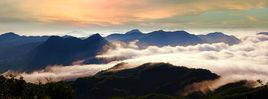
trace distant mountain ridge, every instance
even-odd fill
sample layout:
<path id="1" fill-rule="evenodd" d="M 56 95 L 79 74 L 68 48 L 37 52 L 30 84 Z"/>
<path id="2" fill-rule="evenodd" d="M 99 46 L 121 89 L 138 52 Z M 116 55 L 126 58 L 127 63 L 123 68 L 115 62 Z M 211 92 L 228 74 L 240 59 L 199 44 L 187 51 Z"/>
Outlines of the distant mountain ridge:
<path id="1" fill-rule="evenodd" d="M 102 50 L 102 46 L 103 47 L 109 43 L 109 42 L 102 37 L 98 34 L 93 34 L 95 35 L 92 35 L 86 39 L 83 40 L 75 37 L 71 37 L 65 38 L 57 36 L 52 36 L 45 42 L 39 46 L 34 50 L 34 54 L 33 59 L 31 62 L 33 68 L 36 67 L 40 68 L 40 65 L 42 69 L 43 68 L 48 65 L 58 65 L 56 64 L 65 65 L 70 65 L 75 61 L 82 60 L 86 59 L 90 57 L 95 57 L 98 52 Z"/>
<path id="2" fill-rule="evenodd" d="M 40 69 L 44 68 L 49 65 L 71 65 L 75 61 L 79 60 L 83 60 L 87 63 L 97 63 L 95 56 L 98 52 L 102 50 L 102 47 L 109 43 L 108 41 L 104 39 L 101 35 L 97 34 L 92 35 L 88 38 L 82 39 L 70 36 L 62 36 L 64 37 L 56 36 L 21 36 L 11 32 L 0 35 L 0 44 L 5 45 L 0 47 L 0 73 L 9 70 L 24 70 L 28 71 L 33 70 Z"/>
<path id="3" fill-rule="evenodd" d="M 106 46 L 111 41 L 117 40 L 125 42 L 130 42 L 134 40 L 139 40 L 138 44 L 144 46 L 154 45 L 157 46 L 168 46 L 166 45 L 175 46 L 179 45 L 183 46 L 199 44 L 206 43 L 214 43 L 223 42 L 229 44 L 236 44 L 240 42 L 240 40 L 233 36 L 226 35 L 218 32 L 205 35 L 197 35 L 191 34 L 185 31 L 165 31 L 161 30 L 148 33 L 142 33 L 139 29 L 135 29 L 123 34 L 112 34 L 104 38 L 98 34 L 92 35 L 87 38 L 78 38 L 71 36 L 21 36 L 12 32 L 7 33 L 0 35 L 0 73 L 9 70 L 32 70 L 44 68 L 49 65 L 71 65 L 75 61 L 84 61 L 83 64 L 102 63 L 101 59 L 96 59 L 95 57 L 98 52 L 102 51 L 102 47 Z"/>
<path id="4" fill-rule="evenodd" d="M 1 34 L 0 37 L 0 73 L 10 69 L 20 69 L 24 68 L 27 62 L 25 60 L 27 59 L 28 55 L 29 52 L 30 54 L 32 50 L 39 45 L 46 41 L 49 37 L 50 36 L 21 36 L 12 32 L 7 32 L 9 33 Z"/>
<path id="5" fill-rule="evenodd" d="M 221 32 L 213 32 L 215 33 L 211 33 L 204 35 L 198 35 L 198 37 L 199 37 L 205 41 L 207 43 L 218 43 L 220 42 L 225 43 L 230 45 L 237 44 L 241 41 L 240 40 L 234 36 L 230 35 L 227 35 Z"/>
<path id="6" fill-rule="evenodd" d="M 6 47 L 10 47 L 14 46 L 21 45 L 29 43 L 40 42 L 46 41 L 49 37 L 50 36 L 21 36 L 16 34 L 12 32 L 10 32 L 0 35 L 0 51 L 1 49 L 1 48 Z"/>
<path id="7" fill-rule="evenodd" d="M 155 31 L 148 33 L 143 33 L 140 31 L 136 29 L 135 29 L 123 34 L 112 34 L 107 36 L 106 39 L 110 41 L 114 41 L 118 40 L 119 41 L 128 42 L 136 40 L 139 40 L 139 43 L 142 45 L 147 45 L 166 46 L 168 45 L 173 46 L 181 45 L 183 46 L 199 44 L 206 43 L 219 43 L 221 42 L 226 43 L 231 45 L 236 44 L 240 42 L 240 40 L 233 36 L 226 35 L 220 32 L 210 33 L 206 35 L 197 35 L 191 34 L 185 31 L 162 31 L 164 30 Z"/>

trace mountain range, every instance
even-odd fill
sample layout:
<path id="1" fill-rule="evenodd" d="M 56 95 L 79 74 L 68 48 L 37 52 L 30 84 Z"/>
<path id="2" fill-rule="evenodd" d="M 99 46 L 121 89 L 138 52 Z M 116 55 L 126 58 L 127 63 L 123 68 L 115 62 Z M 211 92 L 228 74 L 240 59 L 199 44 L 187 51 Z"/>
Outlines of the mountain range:
<path id="1" fill-rule="evenodd" d="M 220 32 L 211 33 L 204 35 L 199 35 L 191 34 L 185 31 L 162 31 L 164 30 L 155 31 L 148 33 L 143 33 L 137 29 L 135 29 L 123 34 L 112 34 L 107 36 L 106 39 L 110 41 L 118 41 L 129 42 L 137 40 L 139 41 L 138 43 L 142 46 L 149 46 L 151 45 L 160 46 L 160 47 L 169 45 L 172 46 L 179 46 L 177 45 L 183 46 L 199 44 L 206 43 L 219 43 L 221 42 L 226 43 L 231 45 L 236 44 L 237 44 L 241 41 L 239 39 L 233 36 L 224 34 Z"/>
<path id="2" fill-rule="evenodd" d="M 0 60 L 4 58 L 15 57 L 18 55 L 16 54 L 20 54 L 26 51 L 26 52 L 30 50 L 29 49 L 33 48 L 38 45 L 45 41 L 50 37 L 46 36 L 21 36 L 11 32 L 7 33 L 0 35 Z M 22 49 L 27 49 L 25 50 L 20 50 Z"/>
<path id="3" fill-rule="evenodd" d="M 21 36 L 11 32 L 0 35 L 0 72 L 4 72 L 8 70 L 13 70 L 30 71 L 44 68 L 50 65 L 72 65 L 73 62 L 77 61 L 81 61 L 81 64 L 104 63 L 99 59 L 94 58 L 96 55 L 103 50 L 102 48 L 111 44 L 110 42 L 117 41 L 130 42 L 138 40 L 138 45 L 143 46 L 147 46 L 151 45 L 158 46 L 184 46 L 197 44 L 208 43 L 217 43 L 221 42 L 226 43 L 231 45 L 236 44 L 240 42 L 240 40 L 233 36 L 226 35 L 220 32 L 210 33 L 206 35 L 199 35 L 191 34 L 185 31 L 165 31 L 161 30 L 148 33 L 143 33 L 136 29 L 135 29 L 123 34 L 113 34 L 103 37 L 98 34 L 94 34 L 87 38 L 78 38 L 71 36 Z"/>
<path id="4" fill-rule="evenodd" d="M 0 46 L 2 50 L 2 47 L 9 47 L 21 45 L 30 43 L 41 42 L 45 41 L 50 37 L 48 36 L 21 36 L 16 34 L 12 32 L 8 32 L 10 33 L 7 33 L 0 35 L 0 45 L 2 46 Z"/>
<path id="5" fill-rule="evenodd" d="M 34 54 L 32 59 L 30 63 L 31 68 L 39 67 L 35 69 L 44 68 L 48 65 L 53 65 L 57 64 L 62 65 L 71 65 L 73 62 L 81 60 L 87 60 L 94 59 L 94 58 L 98 52 L 102 50 L 102 46 L 103 47 L 108 44 L 108 41 L 106 40 L 98 34 L 95 34 L 83 40 L 78 38 L 72 37 L 64 38 L 57 36 L 52 36 L 45 42 L 37 47 L 33 50 L 32 54 Z"/>
<path id="6" fill-rule="evenodd" d="M 94 59 L 95 55 L 100 51 L 102 50 L 102 47 L 109 43 L 108 42 L 108 41 L 98 34 L 95 34 L 85 39 L 82 39 L 70 36 L 58 37 L 60 36 L 51 36 L 47 37 L 47 36 L 42 37 L 32 36 L 21 36 L 9 33 L 0 36 L 1 40 L 6 42 L 1 42 L 1 44 L 6 45 L 5 50 L 0 50 L 0 72 L 3 72 L 9 70 L 15 70 L 28 71 L 45 68 L 46 66 L 51 65 L 71 65 L 73 62 L 81 60 L 89 60 Z M 20 41 L 20 44 L 16 43 Z M 21 41 L 25 41 L 25 43 L 23 42 Z M 7 41 L 3 40 L 6 39 Z"/>

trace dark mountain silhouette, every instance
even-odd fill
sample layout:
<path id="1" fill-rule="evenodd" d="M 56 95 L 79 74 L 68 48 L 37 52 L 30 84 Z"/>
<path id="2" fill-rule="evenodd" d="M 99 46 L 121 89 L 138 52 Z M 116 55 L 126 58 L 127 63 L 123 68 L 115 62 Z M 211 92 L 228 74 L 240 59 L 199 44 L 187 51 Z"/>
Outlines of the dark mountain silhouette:
<path id="1" fill-rule="evenodd" d="M 182 45 L 182 46 L 199 44 L 204 43 L 217 43 L 221 42 L 226 43 L 232 45 L 232 44 L 236 44 L 240 42 L 240 40 L 233 36 L 226 35 L 222 33 L 216 32 L 217 33 L 212 33 L 205 35 L 197 35 L 191 34 L 185 31 L 165 31 L 161 30 L 148 33 L 147 34 L 143 33 L 136 29 L 135 29 L 123 34 L 112 34 L 107 36 L 106 39 L 110 41 L 114 41 L 118 40 L 119 41 L 128 42 L 136 40 L 139 40 L 139 44 L 143 46 L 153 45 L 160 46 L 164 46 L 168 45 L 173 46 Z"/>
<path id="2" fill-rule="evenodd" d="M 227 84 L 219 88 L 214 91 L 209 92 L 205 94 L 201 92 L 195 92 L 190 95 L 186 96 L 178 96 L 162 94 L 157 93 L 153 93 L 141 96 L 136 96 L 130 95 L 132 96 L 116 97 L 112 98 L 115 99 L 266 99 L 268 96 L 268 87 L 267 83 L 266 85 L 256 87 L 248 86 L 249 81 L 250 82 L 252 83 L 252 81 L 241 80 L 243 81 L 241 81 L 236 82 Z"/>
<path id="3" fill-rule="evenodd" d="M 198 37 L 192 34 L 188 33 L 184 31 L 180 31 L 168 32 L 161 30 L 157 31 L 155 31 L 148 34 L 146 38 L 143 38 L 139 41 L 144 42 L 146 43 L 144 44 L 154 45 L 163 46 L 168 45 L 173 46 L 182 45 L 186 46 L 187 45 L 192 45 L 202 43 L 204 43 L 204 41 Z"/>
<path id="4" fill-rule="evenodd" d="M 74 93 L 73 89 L 70 84 L 63 82 L 52 83 L 42 84 L 36 84 L 28 83 L 21 78 L 22 79 L 16 79 L 13 77 L 7 77 L 7 78 L 1 75 L 0 76 L 0 99 L 73 99 Z"/>
<path id="5" fill-rule="evenodd" d="M 26 44 L 29 45 L 31 43 L 32 44 L 46 41 L 48 37 L 49 36 L 21 36 L 16 34 L 12 32 L 8 32 L 10 33 L 7 33 L 0 35 L 0 57 L 3 56 L 7 56 L 5 55 L 1 55 L 1 53 L 6 53 L 6 51 L 15 50 L 13 49 L 18 49 L 18 47 L 22 46 L 26 46 Z M 12 54 L 11 52 L 10 54 Z"/>
<path id="6" fill-rule="evenodd" d="M 135 30 L 132 30 L 124 34 L 112 34 L 107 36 L 106 39 L 109 40 L 114 41 L 112 40 L 117 40 L 121 41 L 128 42 L 132 41 L 137 40 L 144 37 L 144 34 L 137 29 L 133 29 Z"/>
<path id="7" fill-rule="evenodd" d="M 98 34 L 95 34 L 83 40 L 78 38 L 73 37 L 69 37 L 65 38 L 57 36 L 52 36 L 45 42 L 34 49 L 31 62 L 30 63 L 30 67 L 27 68 L 38 69 L 43 68 L 48 65 L 71 65 L 74 61 L 90 59 L 95 57 L 98 52 L 102 50 L 102 46 L 103 47 L 108 44 L 108 41 L 107 41 L 102 37 Z"/>
<path id="8" fill-rule="evenodd" d="M 129 41 L 139 40 L 139 44 L 142 45 L 146 46 L 151 45 L 162 46 L 169 45 L 173 46 L 180 45 L 189 45 L 201 43 L 204 43 L 204 41 L 198 37 L 192 34 L 190 34 L 184 31 L 178 31 L 170 32 L 161 30 L 152 32 L 147 34 L 145 34 L 136 29 L 134 30 L 132 30 L 124 34 L 113 34 L 106 37 L 107 40 L 111 40 L 112 41 L 117 40 L 125 42 L 131 42 Z"/>
<path id="9" fill-rule="evenodd" d="M 27 56 L 28 58 L 28 53 L 32 53 L 30 52 L 39 45 L 46 41 L 48 38 L 48 36 L 21 36 L 11 32 L 7 33 L 0 35 L 0 72 L 3 72 L 9 69 L 17 69 L 19 70 L 24 68 L 27 62 L 26 63 Z"/>
<path id="10" fill-rule="evenodd" d="M 15 38 L 19 38 L 20 36 L 12 32 L 7 32 L 9 33 L 5 33 L 1 35 L 0 36 L 1 41 L 14 39 Z"/>
<path id="11" fill-rule="evenodd" d="M 200 82 L 205 80 L 209 80 L 218 79 L 217 75 L 207 70 L 201 69 L 191 69 L 184 67 L 177 67 L 173 65 L 169 64 L 161 63 L 147 63 L 135 68 L 122 70 L 119 68 L 123 68 L 128 64 L 123 63 L 115 66 L 107 70 L 97 73 L 95 76 L 86 78 L 81 78 L 74 82 L 74 87 L 79 98 L 99 98 L 104 99 L 113 97 L 115 99 L 178 99 L 246 99 L 265 99 L 268 95 L 268 85 L 260 80 L 254 81 L 250 81 L 244 80 L 232 83 L 228 83 L 220 87 L 215 90 L 207 90 L 207 93 L 205 93 L 198 91 L 192 93 L 185 96 L 182 96 L 183 91 L 180 89 L 184 89 L 188 85 L 190 85 L 195 82 Z"/>
<path id="12" fill-rule="evenodd" d="M 4 45 L 0 47 L 0 72 L 4 72 L 8 70 L 14 70 L 29 71 L 43 68 L 48 65 L 69 65 L 73 62 L 79 60 L 85 60 L 86 63 L 96 63 L 100 60 L 95 59 L 95 55 L 100 51 L 104 45 L 108 44 L 108 41 L 106 40 L 98 34 L 96 34 L 84 39 L 77 38 L 70 36 L 65 36 L 61 37 L 57 36 L 21 36 L 14 33 L 7 33 L 0 36 L 0 44 Z"/>
<path id="13" fill-rule="evenodd" d="M 2 57 L 15 56 L 13 55 L 2 55 L 4 54 L 15 54 L 17 51 L 14 50 L 20 49 L 23 51 L 19 51 L 23 53 L 24 52 L 30 49 L 26 49 L 28 48 L 32 48 L 29 46 L 35 46 L 36 44 L 40 44 L 42 42 L 46 41 L 48 38 L 48 36 L 21 36 L 16 34 L 12 32 L 8 32 L 10 33 L 7 33 L 0 35 L 0 58 L 1 60 L 1 55 Z"/>
<path id="14" fill-rule="evenodd" d="M 185 67 L 175 66 L 170 64 L 164 63 L 147 63 L 135 68 L 116 71 L 111 71 L 111 69 L 97 73 L 95 76 L 84 78 L 77 79 L 74 83 L 74 87 L 78 98 L 106 99 L 106 98 L 118 96 L 139 95 L 144 95 L 150 93 L 161 93 L 171 95 L 175 95 L 181 92 L 185 86 L 193 83 L 202 81 L 207 80 L 212 80 L 218 78 L 219 76 L 207 70 L 201 69 L 190 69 Z M 114 68 L 120 67 L 119 65 Z"/>
<path id="15" fill-rule="evenodd" d="M 214 91 L 211 92 L 204 96 L 207 98 L 212 99 L 246 99 L 263 99 L 267 98 L 268 94 L 268 85 L 263 84 L 257 81 L 249 81 L 244 80 L 236 82 L 227 84 L 223 86 L 222 86 Z M 257 83 L 261 84 L 261 86 L 256 86 L 256 82 Z"/>
<path id="16" fill-rule="evenodd" d="M 73 62 L 79 60 L 84 60 L 84 64 L 99 63 L 104 62 L 100 59 L 96 59 L 95 56 L 98 52 L 102 50 L 102 47 L 108 43 L 105 39 L 98 34 L 93 35 L 90 37 L 81 39 L 70 36 L 65 36 L 61 37 L 57 36 L 21 36 L 11 32 L 0 35 L 0 73 L 9 69 L 23 70 L 43 68 L 48 65 L 57 65 L 55 64 L 64 65 L 69 65 Z M 165 31 L 161 30 L 152 32 L 147 34 L 143 33 L 137 29 L 135 29 L 123 34 L 111 34 L 105 38 L 111 41 L 116 40 L 127 42 L 130 42 L 135 40 L 139 40 L 139 45 L 144 46 L 153 45 L 160 46 L 164 46 L 168 45 L 172 46 L 183 45 L 183 46 L 204 43 L 213 43 L 224 42 L 228 44 L 234 44 L 239 43 L 239 40 L 233 36 L 229 36 L 222 33 L 212 33 L 205 35 L 196 35 L 183 31 Z"/>
<path id="17" fill-rule="evenodd" d="M 27 67 L 29 63 L 29 57 L 30 57 L 29 55 L 35 47 L 36 48 L 39 44 L 40 46 L 41 42 L 36 42 L 38 43 L 31 43 L 18 46 L 14 47 L 15 48 L 11 48 L 8 50 L 4 51 L 0 53 L 1 54 L 0 57 L 0 73 L 4 72 L 8 70 L 27 70 L 27 69 L 26 65 Z"/>
<path id="18" fill-rule="evenodd" d="M 21 36 L 16 34 L 12 32 L 8 32 L 10 33 L 7 33 L 0 35 L 0 48 L 2 49 L 4 47 L 10 47 L 14 46 L 21 45 L 29 43 L 40 42 L 46 41 L 48 37 L 49 36 Z"/>

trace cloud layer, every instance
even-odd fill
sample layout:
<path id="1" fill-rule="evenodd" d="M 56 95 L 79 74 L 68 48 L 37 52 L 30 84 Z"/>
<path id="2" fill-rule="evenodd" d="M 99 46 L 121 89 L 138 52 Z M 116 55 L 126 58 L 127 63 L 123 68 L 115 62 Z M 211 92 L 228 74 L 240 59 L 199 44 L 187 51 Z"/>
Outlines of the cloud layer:
<path id="1" fill-rule="evenodd" d="M 48 78 L 52 81 L 69 80 L 88 76 L 93 75 L 98 72 L 109 68 L 119 63 L 125 62 L 129 64 L 126 68 L 130 68 L 149 62 L 165 62 L 180 66 L 184 66 L 192 68 L 200 68 L 207 69 L 211 71 L 220 75 L 226 81 L 249 80 L 256 80 L 260 79 L 264 81 L 268 81 L 268 71 L 267 67 L 268 63 L 268 36 L 262 35 L 257 35 L 255 36 L 248 36 L 242 39 L 242 42 L 239 44 L 230 46 L 226 44 L 222 43 L 212 44 L 202 44 L 191 46 L 185 46 L 187 47 L 179 46 L 173 47 L 169 46 L 161 47 L 151 46 L 145 49 L 138 49 L 135 45 L 135 43 L 126 44 L 116 43 L 115 47 L 108 50 L 108 51 L 97 57 L 108 58 L 120 57 L 124 59 L 120 61 L 114 61 L 110 63 L 106 64 L 98 65 L 79 65 L 63 67 L 61 66 L 55 66 L 49 67 L 43 70 L 30 73 L 20 73 L 21 77 L 22 75 L 26 81 L 31 82 L 37 82 L 41 81 L 45 83 Z"/>
<path id="2" fill-rule="evenodd" d="M 41 83 L 54 82 L 66 80 L 73 80 L 77 78 L 91 76 L 100 71 L 105 70 L 117 64 L 115 63 L 109 63 L 111 64 L 99 65 L 82 65 L 64 66 L 50 66 L 45 69 L 37 71 L 35 71 L 31 73 L 21 73 L 13 71 L 8 71 L 2 74 L 5 75 L 9 75 L 11 74 L 17 77 L 17 78 L 24 77 L 22 78 L 28 82 L 37 83 Z"/>
<path id="3" fill-rule="evenodd" d="M 184 47 L 180 46 L 173 47 L 169 46 L 162 47 L 160 48 L 155 46 L 151 46 L 145 49 L 138 49 L 134 47 L 123 46 L 119 46 L 114 49 L 111 49 L 103 55 L 98 57 L 126 57 L 130 58 L 123 61 L 128 63 L 139 64 L 149 62 L 168 62 L 173 64 L 196 68 L 202 68 L 210 70 L 224 77 L 227 77 L 231 79 L 243 79 L 254 80 L 261 79 L 267 82 L 268 70 L 266 68 L 268 64 L 268 36 L 262 35 L 255 36 L 249 36 L 242 39 L 242 43 L 236 45 L 230 46 L 226 44 L 222 43 L 212 44 L 201 44 L 193 46 L 188 46 Z"/>

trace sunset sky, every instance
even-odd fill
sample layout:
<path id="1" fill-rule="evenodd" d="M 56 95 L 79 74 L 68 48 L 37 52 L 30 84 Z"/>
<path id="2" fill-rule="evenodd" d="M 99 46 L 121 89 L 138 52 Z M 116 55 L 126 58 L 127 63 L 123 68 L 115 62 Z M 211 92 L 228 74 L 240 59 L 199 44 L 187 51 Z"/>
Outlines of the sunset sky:
<path id="1" fill-rule="evenodd" d="M 243 35 L 243 33 L 252 32 L 268 31 L 268 0 L 0 0 L 0 34 L 10 31 L 26 35 L 41 35 L 64 34 L 73 31 L 83 31 L 89 34 L 96 33 L 100 33 L 104 35 L 117 32 L 122 33 L 128 31 L 128 30 L 137 28 L 145 32 L 162 29 L 167 30 L 187 30 L 191 32 L 201 33 L 203 32 L 218 31 L 229 32 L 232 34 L 236 34 Z"/>

